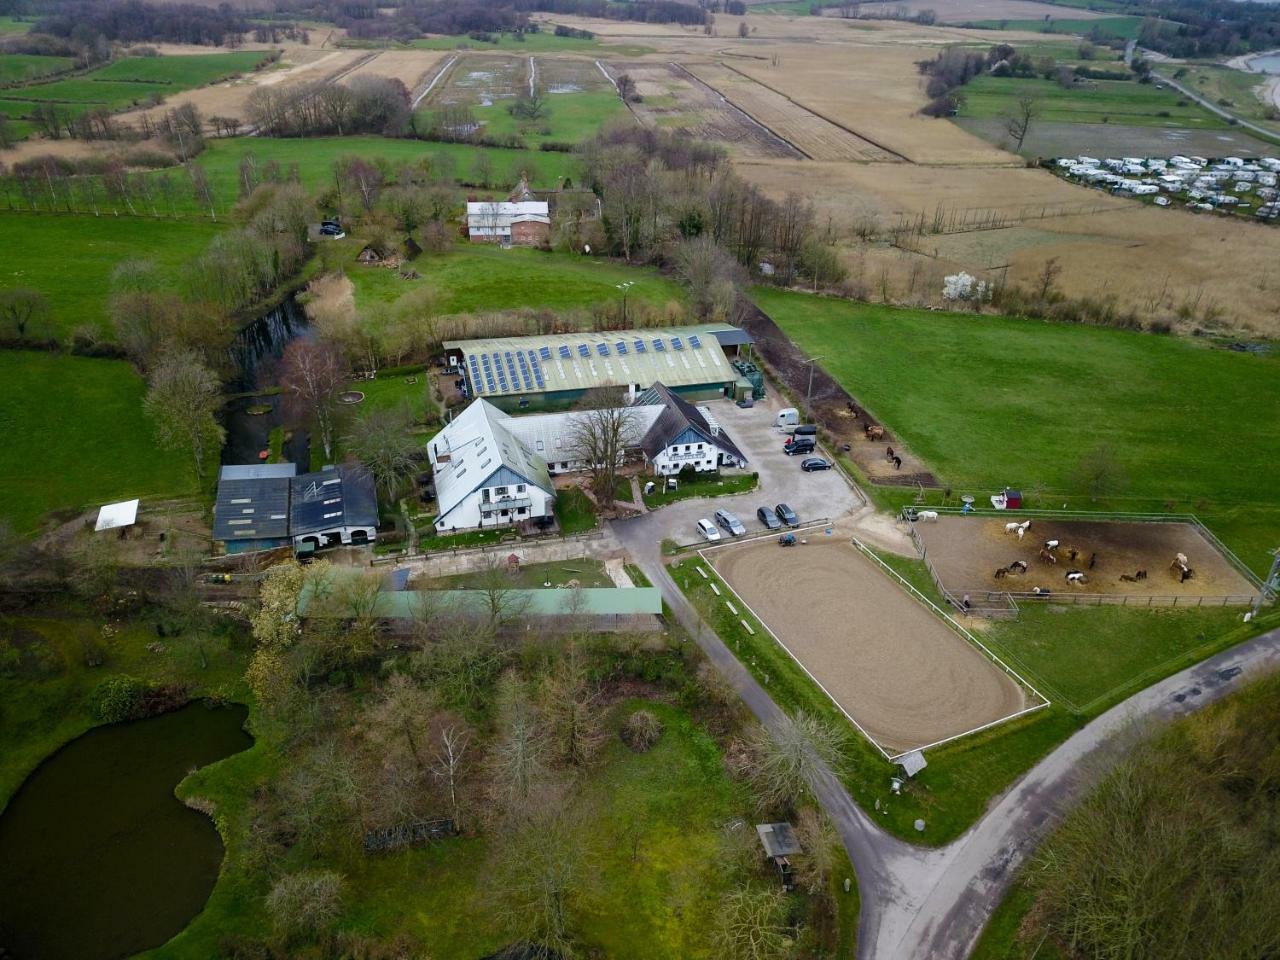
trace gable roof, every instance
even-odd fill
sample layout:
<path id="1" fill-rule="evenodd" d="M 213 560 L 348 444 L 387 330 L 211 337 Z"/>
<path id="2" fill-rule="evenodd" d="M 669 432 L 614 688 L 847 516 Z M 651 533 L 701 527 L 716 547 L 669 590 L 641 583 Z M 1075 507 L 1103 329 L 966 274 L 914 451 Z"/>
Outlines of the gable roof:
<path id="1" fill-rule="evenodd" d="M 213 537 L 220 541 L 279 539 L 289 536 L 289 484 L 296 469 L 293 464 L 276 465 L 251 465 L 223 467 L 220 474 L 214 511 Z M 263 470 L 263 466 L 273 466 L 281 469 Z"/>
<path id="2" fill-rule="evenodd" d="M 342 526 L 378 526 L 378 518 L 376 492 L 372 475 L 362 464 L 341 464 L 334 468 L 293 477 L 290 481 L 290 534 L 295 536 Z"/>
<path id="3" fill-rule="evenodd" d="M 440 517 L 444 517 L 476 489 L 486 485 L 486 481 L 496 473 L 505 468 L 532 485 L 554 495 L 554 490 L 545 460 L 535 454 L 507 428 L 507 424 L 512 418 L 483 399 L 476 399 L 429 442 L 428 451 L 434 474 Z"/>
<path id="4" fill-rule="evenodd" d="M 677 386 L 729 383 L 737 378 L 718 340 L 700 327 L 675 327 L 540 335 L 486 339 L 450 340 L 442 344 L 447 351 L 462 354 L 462 368 L 474 397 L 526 395 L 604 387 L 648 386 L 659 381 Z"/>
<path id="5" fill-rule="evenodd" d="M 664 409 L 642 440 L 641 448 L 650 459 L 654 458 L 690 429 L 707 441 L 744 463 L 748 460 L 723 429 L 714 430 L 703 412 L 659 382 L 638 395 L 636 404 L 663 404 Z"/>

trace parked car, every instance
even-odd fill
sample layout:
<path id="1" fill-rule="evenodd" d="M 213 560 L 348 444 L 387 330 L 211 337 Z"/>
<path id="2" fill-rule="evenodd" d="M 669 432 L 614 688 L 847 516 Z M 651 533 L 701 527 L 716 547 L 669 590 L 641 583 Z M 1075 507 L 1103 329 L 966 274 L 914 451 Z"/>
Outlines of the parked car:
<path id="1" fill-rule="evenodd" d="M 813 440 L 806 437 L 784 444 L 784 452 L 789 456 L 808 454 L 813 453 L 816 448 Z"/>
<path id="2" fill-rule="evenodd" d="M 776 530 L 781 528 L 781 522 L 776 514 L 768 507 L 764 506 L 757 509 L 758 520 L 769 530 Z"/>
<path id="3" fill-rule="evenodd" d="M 783 524 L 787 526 L 797 526 L 799 523 L 798 517 L 789 505 L 785 503 L 778 503 L 775 508 L 775 513 L 778 520 Z"/>
<path id="4" fill-rule="evenodd" d="M 716 510 L 714 517 L 716 523 L 724 530 L 732 536 L 741 536 L 746 534 L 746 529 L 736 515 L 729 511 L 724 509 Z"/>
<path id="5" fill-rule="evenodd" d="M 697 527 L 698 531 L 703 538 L 709 542 L 715 542 L 720 540 L 721 536 L 719 531 L 711 521 L 704 518 L 697 521 Z"/>
<path id="6" fill-rule="evenodd" d="M 335 239 L 341 239 L 345 237 L 345 233 L 342 228 L 339 222 L 334 220 L 326 220 L 321 223 L 319 232 L 323 236 L 333 237 Z"/>
<path id="7" fill-rule="evenodd" d="M 740 408 L 747 409 L 754 407 L 754 399 L 750 397 L 747 397 L 736 401 L 736 405 Z"/>
<path id="8" fill-rule="evenodd" d="M 811 457 L 802 461 L 801 465 L 801 469 L 806 472 L 820 471 L 829 469 L 833 466 L 831 462 L 820 457 Z"/>

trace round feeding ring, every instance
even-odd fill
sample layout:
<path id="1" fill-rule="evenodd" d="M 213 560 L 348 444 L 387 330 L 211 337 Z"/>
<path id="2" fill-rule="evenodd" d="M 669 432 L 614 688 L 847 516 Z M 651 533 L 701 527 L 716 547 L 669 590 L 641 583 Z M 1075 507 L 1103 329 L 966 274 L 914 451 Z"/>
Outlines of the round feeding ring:
<path id="1" fill-rule="evenodd" d="M 365 399 L 364 393 L 357 391 L 346 391 L 339 395 L 340 402 L 347 404 L 357 404 L 361 402 Z"/>

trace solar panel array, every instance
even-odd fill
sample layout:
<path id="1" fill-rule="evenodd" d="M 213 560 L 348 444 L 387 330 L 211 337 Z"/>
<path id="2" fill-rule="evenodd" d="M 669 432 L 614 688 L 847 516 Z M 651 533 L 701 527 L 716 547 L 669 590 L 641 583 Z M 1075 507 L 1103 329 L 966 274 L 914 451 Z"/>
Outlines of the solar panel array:
<path id="1" fill-rule="evenodd" d="M 541 346 L 534 349 L 506 351 L 467 355 L 466 362 L 472 386 L 477 395 L 543 391 L 548 388 L 542 363 L 551 361 L 554 356 L 552 346 Z M 693 350 L 702 350 L 703 343 L 699 334 L 691 334 L 684 338 L 676 336 L 613 341 L 612 348 L 608 342 L 595 342 L 595 351 L 601 358 L 609 358 L 614 350 L 619 357 L 646 354 L 651 348 L 654 352 L 683 351 L 686 345 Z M 575 359 L 570 345 L 562 344 L 556 348 L 560 360 L 571 361 Z M 590 360 L 593 355 L 589 343 L 577 343 L 577 353 L 580 358 Z M 611 366 L 606 359 L 605 366 L 609 376 L 613 375 Z"/>

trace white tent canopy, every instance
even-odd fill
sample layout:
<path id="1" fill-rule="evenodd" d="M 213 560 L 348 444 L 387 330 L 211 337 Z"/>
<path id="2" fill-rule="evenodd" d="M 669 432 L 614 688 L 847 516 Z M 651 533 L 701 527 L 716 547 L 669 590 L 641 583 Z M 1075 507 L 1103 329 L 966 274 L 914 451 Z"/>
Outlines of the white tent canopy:
<path id="1" fill-rule="evenodd" d="M 140 499 L 125 501 L 104 505 L 100 509 L 94 531 L 100 531 L 131 526 L 136 522 Z"/>

